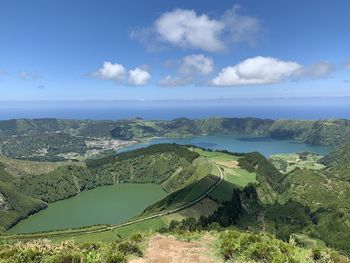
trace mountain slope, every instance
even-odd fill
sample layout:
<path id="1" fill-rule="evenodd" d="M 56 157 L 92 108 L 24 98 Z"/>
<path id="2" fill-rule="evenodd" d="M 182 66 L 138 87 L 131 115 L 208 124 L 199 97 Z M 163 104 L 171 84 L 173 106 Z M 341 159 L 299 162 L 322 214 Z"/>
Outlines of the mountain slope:
<path id="1" fill-rule="evenodd" d="M 201 179 L 211 171 L 206 161 L 202 159 L 198 159 L 198 154 L 183 146 L 171 144 L 160 144 L 141 149 L 110 156 L 102 159 L 89 160 L 86 165 L 72 163 L 69 165 L 63 164 L 46 173 L 40 174 L 34 173 L 21 176 L 13 176 L 4 170 L 4 166 L 0 166 L 0 211 L 3 219 L 0 222 L 0 226 L 7 228 L 11 226 L 21 219 L 37 211 L 46 207 L 46 202 L 49 203 L 68 198 L 78 194 L 82 191 L 105 185 L 111 185 L 117 183 L 154 183 L 161 184 L 166 191 L 171 192 L 182 188 L 191 183 Z M 21 162 L 21 169 L 25 169 L 25 165 L 31 166 L 31 162 Z"/>

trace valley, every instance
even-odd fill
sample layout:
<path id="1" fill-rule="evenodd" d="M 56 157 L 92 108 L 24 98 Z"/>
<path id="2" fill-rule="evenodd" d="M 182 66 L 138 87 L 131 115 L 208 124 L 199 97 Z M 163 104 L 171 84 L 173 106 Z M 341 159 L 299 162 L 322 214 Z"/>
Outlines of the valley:
<path id="1" fill-rule="evenodd" d="M 91 158 L 66 158 L 62 148 L 52 155 L 42 155 L 39 159 L 21 155 L 16 158 L 8 154 L 0 156 L 0 239 L 7 244 L 45 239 L 55 243 L 74 242 L 78 246 L 86 242 L 109 243 L 119 238 L 128 239 L 140 233 L 144 247 L 149 240 L 151 247 L 153 235 L 173 236 L 187 239 L 209 237 L 222 245 L 235 237 L 239 240 L 248 236 L 259 243 L 266 239 L 276 245 L 294 241 L 290 248 L 304 262 L 316 247 L 340 257 L 339 252 L 346 255 L 350 252 L 348 233 L 350 186 L 348 176 L 349 144 L 335 145 L 340 122 L 329 121 L 318 139 L 320 143 L 312 143 L 306 140 L 307 135 L 299 131 L 297 136 L 291 134 L 304 129 L 305 122 L 294 121 L 283 127 L 283 131 L 278 136 L 257 127 L 277 124 L 266 121 L 230 119 L 231 128 L 224 133 L 194 135 L 195 131 L 186 132 L 191 125 L 182 119 L 178 127 L 167 128 L 167 138 L 153 138 L 141 132 L 148 125 L 158 127 L 159 123 L 140 120 L 125 121 L 129 125 L 137 123 L 132 129 L 134 136 L 128 137 L 129 141 L 119 138 L 112 138 L 114 124 L 108 124 L 103 133 L 99 125 L 93 130 L 106 137 L 95 137 L 104 140 L 119 140 L 117 148 L 110 149 L 108 143 L 97 143 L 101 150 Z M 51 120 L 38 122 L 42 128 L 35 127 L 35 131 L 26 131 L 23 136 L 47 143 L 46 137 L 40 138 L 42 133 L 55 134 L 57 127 L 50 131 Z M 73 121 L 60 126 L 74 137 L 80 128 L 67 128 Z M 2 131 L 3 139 L 14 135 L 7 132 Z M 267 233 L 274 237 L 258 237 L 259 233 Z M 218 129 L 217 123 L 211 123 L 210 129 Z M 249 256 L 241 252 L 241 257 L 249 261 Z M 17 141 L 25 145 L 31 140 Z M 236 232 L 226 232 L 233 228 Z"/>

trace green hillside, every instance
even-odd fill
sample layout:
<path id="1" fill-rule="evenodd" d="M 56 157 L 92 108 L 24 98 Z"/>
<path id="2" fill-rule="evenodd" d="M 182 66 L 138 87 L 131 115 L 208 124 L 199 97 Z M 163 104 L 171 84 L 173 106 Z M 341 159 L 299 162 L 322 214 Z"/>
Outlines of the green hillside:
<path id="1" fill-rule="evenodd" d="M 297 240 L 299 245 L 306 246 L 312 245 L 318 248 L 327 246 L 346 254 L 350 253 L 350 240 L 348 234 L 350 230 L 350 185 L 347 177 L 349 148 L 347 143 L 323 159 L 304 153 L 274 157 L 269 160 L 259 153 L 236 154 L 225 151 L 213 151 L 190 146 L 183 146 L 172 144 L 159 144 L 136 150 L 87 161 L 84 166 L 80 163 L 58 163 L 57 167 L 44 162 L 38 171 L 26 169 L 26 161 L 11 161 L 5 158 L 1 159 L 3 163 L 0 167 L 0 194 L 1 227 L 5 229 L 31 214 L 46 207 L 47 203 L 71 197 L 82 191 L 99 186 L 120 183 L 156 183 L 161 185 L 169 194 L 162 200 L 148 207 L 138 218 L 142 218 L 182 206 L 198 198 L 217 182 L 222 172 L 224 177 L 222 183 L 207 196 L 215 206 L 211 213 L 204 213 L 205 206 L 189 207 L 185 214 L 180 212 L 169 218 L 183 218 L 181 222 L 172 222 L 166 216 L 119 229 L 111 230 L 102 226 L 70 231 L 60 237 L 60 230 L 53 235 L 61 239 L 69 239 L 80 232 L 80 239 L 111 239 L 115 233 L 130 233 L 143 228 L 149 229 L 170 228 L 175 224 L 180 231 L 183 227 L 189 231 L 233 227 L 258 233 L 267 232 L 272 234 L 282 241 Z M 291 158 L 299 158 L 300 162 L 294 162 L 288 169 L 281 172 L 281 166 Z M 50 233 L 37 235 L 37 237 L 50 237 Z M 322 161 L 321 169 L 312 169 L 318 165 Z M 104 230 L 99 233 L 94 234 L 94 230 Z M 47 169 L 46 174 L 37 172 Z M 12 168 L 18 162 L 18 169 Z M 83 234 L 91 229 L 93 233 Z M 23 176 L 20 171 L 27 171 Z M 14 177 L 10 171 L 16 172 Z M 194 215 L 193 219 L 185 219 Z"/>
<path id="2" fill-rule="evenodd" d="M 301 121 L 297 120 L 275 120 L 251 118 L 219 118 L 197 119 L 179 118 L 168 121 L 154 121 L 137 118 L 133 119 L 110 121 L 76 120 L 48 119 L 24 119 L 0 121 L 0 153 L 12 158 L 41 161 L 85 160 L 97 155 L 105 155 L 105 151 L 113 151 L 121 147 L 121 145 L 154 137 L 178 137 L 223 134 L 232 134 L 250 136 L 270 137 L 276 139 L 294 139 L 309 144 L 318 145 L 337 146 L 350 139 L 350 121 L 341 119 L 336 120 Z"/>
<path id="3" fill-rule="evenodd" d="M 26 174 L 22 176 L 13 176 L 7 172 L 4 168 L 8 166 L 6 160 L 13 164 L 9 159 L 1 159 L 5 163 L 0 166 L 0 211 L 2 214 L 0 226 L 4 228 L 8 228 L 20 220 L 35 212 L 46 207 L 46 203 L 49 203 L 68 198 L 76 195 L 82 191 L 105 185 L 111 185 L 117 183 L 154 183 L 161 184 L 166 191 L 171 192 L 180 189 L 185 186 L 198 180 L 210 173 L 211 170 L 204 159 L 198 159 L 199 155 L 183 146 L 168 144 L 150 146 L 146 148 L 124 153 L 114 156 L 89 161 L 85 166 L 74 162 L 70 165 L 63 164 L 46 173 L 36 173 Z M 26 162 L 16 161 L 20 163 L 23 170 L 26 165 L 30 165 L 30 162 Z"/>

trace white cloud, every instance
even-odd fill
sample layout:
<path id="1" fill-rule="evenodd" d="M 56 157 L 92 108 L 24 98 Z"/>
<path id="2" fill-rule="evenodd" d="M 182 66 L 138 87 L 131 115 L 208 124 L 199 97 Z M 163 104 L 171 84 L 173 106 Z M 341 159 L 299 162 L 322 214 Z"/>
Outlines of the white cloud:
<path id="1" fill-rule="evenodd" d="M 226 11 L 220 19 L 211 18 L 206 14 L 198 14 L 193 10 L 177 9 L 164 13 L 157 18 L 151 27 L 132 30 L 130 34 L 131 38 L 140 40 L 141 43 L 146 44 L 147 48 L 153 51 L 160 48 L 160 43 L 166 43 L 177 47 L 186 48 L 201 49 L 206 51 L 215 52 L 221 51 L 227 49 L 228 42 L 243 42 L 254 43 L 260 30 L 259 21 L 254 17 L 239 15 L 239 6 L 235 5 L 232 9 Z"/>
<path id="2" fill-rule="evenodd" d="M 320 78 L 326 77 L 328 76 L 334 71 L 335 67 L 332 63 L 328 62 L 320 62 L 307 67 L 305 67 L 301 69 L 300 68 L 299 75 L 302 76 L 319 79 Z"/>
<path id="3" fill-rule="evenodd" d="M 186 56 L 182 59 L 182 63 L 179 69 L 181 73 L 186 75 L 200 73 L 198 74 L 206 75 L 210 74 L 213 70 L 213 59 L 209 57 L 207 57 L 202 54 L 198 54 L 196 55 L 190 55 Z"/>
<path id="4" fill-rule="evenodd" d="M 214 68 L 214 64 L 213 59 L 202 54 L 194 54 L 183 57 L 181 60 L 175 60 L 167 61 L 168 67 L 177 66 L 177 76 L 168 75 L 164 78 L 159 81 L 158 83 L 160 86 L 169 87 L 181 86 L 189 84 L 197 84 L 200 82 L 199 79 L 209 75 L 209 74 L 213 72 Z"/>
<path id="5" fill-rule="evenodd" d="M 159 35 L 161 39 L 176 46 L 197 48 L 209 51 L 216 51 L 224 49 L 224 43 L 221 41 L 219 36 L 224 27 L 224 25 L 219 21 L 210 18 L 206 15 L 197 15 L 195 11 L 191 10 L 176 9 L 176 10 L 162 14 L 155 22 L 154 25 L 156 31 Z"/>
<path id="6" fill-rule="evenodd" d="M 18 74 L 18 78 L 22 79 L 23 80 L 38 80 L 42 78 L 42 75 L 39 74 L 35 72 L 25 71 L 20 71 Z"/>
<path id="7" fill-rule="evenodd" d="M 293 76 L 296 72 L 302 68 L 300 64 L 290 61 L 283 61 L 275 58 L 258 56 L 259 57 L 250 58 L 243 61 L 236 65 L 227 67 L 222 70 L 212 81 L 212 84 L 218 86 L 252 85 L 257 84 L 270 84 L 279 82 L 289 77 Z"/>
<path id="8" fill-rule="evenodd" d="M 96 77 L 101 79 L 117 81 L 115 82 L 119 83 L 128 84 L 137 86 L 141 85 L 145 85 L 151 77 L 150 73 L 149 73 L 146 65 L 139 66 L 132 70 L 127 71 L 127 70 L 122 64 L 107 62 L 103 62 L 103 66 L 99 69 L 91 74 L 92 77 Z"/>
<path id="9" fill-rule="evenodd" d="M 187 77 L 176 77 L 169 75 L 166 76 L 166 77 L 160 80 L 159 80 L 158 84 L 163 87 L 173 87 L 182 86 L 190 83 L 191 81 L 191 79 Z"/>
<path id="10" fill-rule="evenodd" d="M 142 69 L 138 67 L 133 70 L 129 70 L 129 84 L 133 85 L 137 85 L 137 86 L 141 85 L 145 85 L 151 77 L 151 76 L 148 71 Z"/>
<path id="11" fill-rule="evenodd" d="M 92 74 L 95 77 L 108 80 L 120 81 L 124 79 L 125 77 L 126 71 L 123 65 L 117 63 L 113 64 L 113 63 L 106 61 L 108 62 L 104 62 L 102 67 L 97 71 Z"/>

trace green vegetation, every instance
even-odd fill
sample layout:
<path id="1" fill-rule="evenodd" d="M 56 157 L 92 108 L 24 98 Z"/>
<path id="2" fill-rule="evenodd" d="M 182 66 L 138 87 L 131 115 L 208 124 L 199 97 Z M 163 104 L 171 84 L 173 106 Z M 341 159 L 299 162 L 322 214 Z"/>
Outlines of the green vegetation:
<path id="1" fill-rule="evenodd" d="M 338 147 L 333 152 L 326 156 L 320 162 L 329 167 L 329 173 L 333 176 L 331 177 L 336 177 L 342 180 L 350 181 L 350 172 L 349 174 L 350 168 L 350 140 Z"/>
<path id="2" fill-rule="evenodd" d="M 166 191 L 171 192 L 182 188 L 190 183 L 194 183 L 211 173 L 211 168 L 204 159 L 198 159 L 198 153 L 188 150 L 186 147 L 172 144 L 164 144 L 162 145 L 153 145 L 149 147 L 96 160 L 89 161 L 86 166 L 79 164 L 61 165 L 47 173 L 39 174 L 32 174 L 14 177 L 7 172 L 4 165 L 1 166 L 0 173 L 0 194 L 0 206 L 1 218 L 0 225 L 6 229 L 17 223 L 20 220 L 41 209 L 45 208 L 49 203 L 75 196 L 82 191 L 105 185 L 111 185 L 117 183 L 156 183 L 162 185 Z M 202 191 L 193 187 L 193 191 L 185 194 L 187 198 L 183 200 L 186 201 L 196 197 Z M 22 162 L 22 169 L 25 165 Z"/>
<path id="3" fill-rule="evenodd" d="M 310 144 L 314 144 L 335 146 L 339 146 L 344 142 L 350 139 L 350 131 L 349 120 L 341 119 L 337 120 L 327 120 L 311 121 L 289 120 L 278 120 L 273 123 L 269 128 L 271 137 L 284 139 L 289 138 L 294 139 L 305 142 Z"/>
<path id="4" fill-rule="evenodd" d="M 292 238 L 289 243 L 283 242 L 274 238 L 273 236 L 265 233 L 261 234 L 256 234 L 248 232 L 244 233 L 234 230 L 230 230 L 222 233 L 219 238 L 219 249 L 220 253 L 225 260 L 234 260 L 240 262 L 257 262 L 294 263 L 301 262 L 299 263 L 312 262 L 348 262 L 347 258 L 334 251 L 323 249 L 308 250 L 295 246 Z"/>
<path id="5" fill-rule="evenodd" d="M 302 233 L 317 239 L 321 239 L 328 245 L 346 253 L 350 253 L 349 238 L 346 233 L 349 233 L 349 221 L 350 187 L 349 182 L 343 180 L 331 173 L 332 170 L 318 170 L 316 171 L 296 168 L 290 173 L 283 175 L 262 156 L 257 153 L 247 154 L 239 160 L 240 166 L 252 171 L 256 171 L 258 183 L 256 189 L 258 201 L 252 206 L 250 201 L 242 206 L 252 208 L 247 210 L 248 217 L 243 217 L 247 223 L 242 225 L 258 226 L 259 228 L 267 230 L 282 239 L 286 240 L 294 233 Z M 254 218 L 249 224 L 249 218 Z M 251 217 L 254 213 L 257 217 Z M 245 203 L 243 197 L 241 202 Z M 255 222 L 254 219 L 260 219 Z"/>
<path id="6" fill-rule="evenodd" d="M 309 121 L 285 120 L 270 120 L 251 118 L 212 118 L 201 120 L 193 120 L 185 118 L 180 118 L 169 121 L 150 121 L 137 118 L 128 120 L 108 121 L 76 120 L 44 119 L 24 119 L 0 121 L 0 153 L 12 158 L 42 161 L 84 160 L 92 156 L 105 155 L 109 150 L 113 151 L 131 141 L 137 141 L 155 137 L 177 137 L 222 134 L 232 134 L 250 136 L 270 137 L 277 139 L 293 139 L 310 144 L 336 146 L 340 145 L 350 138 L 349 120 L 331 120 Z"/>
<path id="7" fill-rule="evenodd" d="M 316 248 L 310 249 L 297 246 L 293 238 L 288 243 L 278 240 L 271 235 L 265 233 L 259 234 L 248 232 L 244 232 L 234 229 L 228 230 L 194 231 L 191 227 L 193 224 L 193 219 L 187 219 L 179 224 L 186 226 L 186 230 L 180 229 L 175 223 L 171 229 L 166 230 L 167 234 L 171 234 L 181 240 L 185 240 L 191 243 L 194 238 L 197 242 L 204 238 L 212 240 L 213 244 L 209 248 L 213 254 L 217 254 L 219 258 L 217 261 L 226 260 L 245 263 L 251 262 L 300 263 L 315 263 L 319 262 L 338 263 L 344 263 L 349 262 L 348 258 L 331 249 L 325 248 Z M 90 240 L 86 242 L 78 242 L 67 241 L 54 243 L 47 240 L 42 240 L 27 242 L 18 242 L 11 244 L 0 244 L 0 262 L 29 263 L 58 263 L 67 262 L 71 263 L 80 262 L 106 262 L 104 263 L 125 262 L 136 257 L 142 257 L 150 239 L 154 237 L 154 233 L 137 232 L 128 237 L 114 236 L 113 240 L 103 243 Z"/>
<path id="8" fill-rule="evenodd" d="M 278 171 L 264 156 L 257 152 L 252 152 L 254 153 L 249 153 L 244 155 L 243 157 L 239 159 L 239 166 L 244 169 L 250 172 L 256 172 L 256 177 L 260 184 L 267 183 L 275 191 L 279 192 L 279 193 L 283 191 L 282 185 L 281 185 L 285 177 L 285 176 Z"/>
<path id="9" fill-rule="evenodd" d="M 22 219 L 38 211 L 47 207 L 46 203 L 40 200 L 26 196 L 17 191 L 17 189 L 13 188 L 10 184 L 0 181 L 0 231 L 8 228 Z"/>
<path id="10" fill-rule="evenodd" d="M 114 237 L 114 242 L 104 243 L 93 242 L 91 241 L 77 244 L 70 241 L 68 241 L 57 244 L 52 243 L 46 240 L 40 240 L 28 243 L 24 242 L 20 242 L 13 244 L 6 244 L 0 245 L 0 262 L 37 263 L 41 262 L 50 263 L 67 263 L 94 262 L 119 263 L 126 262 L 131 256 L 142 256 L 142 242 L 146 240 L 147 237 L 140 234 L 136 234 L 127 239 Z"/>
<path id="11" fill-rule="evenodd" d="M 292 171 L 296 168 L 311 170 L 319 170 L 324 169 L 327 167 L 321 163 L 320 163 L 323 158 L 322 156 L 307 152 L 303 152 L 301 153 L 279 154 L 274 155 L 270 156 L 269 160 L 280 172 L 284 173 L 288 173 Z"/>
<path id="12" fill-rule="evenodd" d="M 220 174 L 217 165 L 224 174 L 224 181 L 208 196 L 217 204 L 215 212 L 194 218 L 168 223 L 164 217 L 113 230 L 96 233 L 73 235 L 77 243 L 88 240 L 111 241 L 119 234 L 127 235 L 140 229 L 153 229 L 160 228 L 164 231 L 190 232 L 231 227 L 253 231 L 244 233 L 234 230 L 223 233 L 219 239 L 219 250 L 224 259 L 243 261 L 284 262 L 348 262 L 345 258 L 323 247 L 328 246 L 350 255 L 350 176 L 350 142 L 344 143 L 350 136 L 350 123 L 346 120 L 333 120 L 313 121 L 238 119 L 221 118 L 202 120 L 180 118 L 170 121 L 147 121 L 140 119 L 110 122 L 49 120 L 16 120 L 0 122 L 1 154 L 23 159 L 48 160 L 64 160 L 72 151 L 83 157 L 91 147 L 91 140 L 115 139 L 138 140 L 155 136 L 182 136 L 208 134 L 240 134 L 284 139 L 289 138 L 312 144 L 339 146 L 334 152 L 324 158 L 310 153 L 284 154 L 273 156 L 268 160 L 259 153 L 237 154 L 169 144 L 155 145 L 142 149 L 96 159 L 87 160 L 85 164 L 72 162 L 53 165 L 46 163 L 31 169 L 29 163 L 0 158 L 0 225 L 4 231 L 20 220 L 46 207 L 48 203 L 74 196 L 82 191 L 99 186 L 120 183 L 158 183 L 169 193 L 164 199 L 148 207 L 140 216 L 146 216 L 177 207 L 192 201 L 205 192 L 217 181 Z M 124 257 L 130 254 L 129 248 L 113 244 L 114 254 Z M 76 247 L 67 254 L 71 261 L 75 258 L 85 259 L 86 254 Z M 18 250 L 1 255 L 6 263 L 7 256 L 27 255 L 27 250 Z M 104 247 L 103 251 L 96 252 L 104 261 L 111 248 Z M 295 247 L 294 242 L 306 246 L 312 246 L 313 250 Z M 44 254 L 37 256 L 45 259 L 59 255 L 55 252 L 49 255 Z M 57 232 L 56 241 L 64 238 L 71 239 L 70 233 L 65 238 Z M 4 251 L 13 251 L 9 244 Z M 282 242 L 291 240 L 289 244 Z M 278 240 L 269 234 L 275 235 Z"/>
<path id="13" fill-rule="evenodd" d="M 163 199 L 148 207 L 141 216 L 151 215 L 161 211 L 177 208 L 190 202 L 196 199 L 206 192 L 217 182 L 219 178 L 214 175 L 208 175 L 203 178 L 182 188 L 181 189 L 171 193 Z"/>

